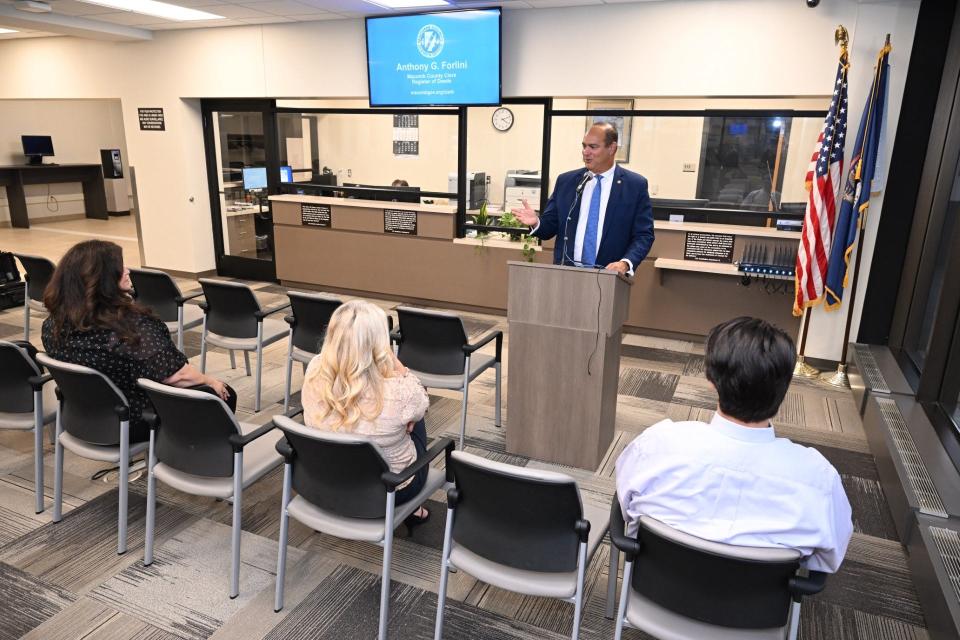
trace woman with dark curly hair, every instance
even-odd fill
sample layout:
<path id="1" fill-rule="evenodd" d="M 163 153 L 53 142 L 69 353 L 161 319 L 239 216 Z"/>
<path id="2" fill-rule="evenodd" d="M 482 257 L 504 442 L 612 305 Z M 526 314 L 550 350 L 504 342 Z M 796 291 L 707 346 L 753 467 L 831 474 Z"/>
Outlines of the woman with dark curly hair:
<path id="1" fill-rule="evenodd" d="M 152 407 L 144 391 L 137 386 L 137 378 L 145 378 L 173 386 L 201 388 L 216 394 L 226 401 L 232 410 L 236 408 L 236 394 L 228 385 L 199 371 L 173 343 L 166 325 L 149 310 L 133 300 L 129 270 L 124 267 L 121 247 L 113 243 L 97 239 L 74 245 L 60 261 L 44 293 L 44 303 L 50 314 L 42 326 L 42 342 L 47 353 L 55 359 L 96 369 L 109 378 L 125 396 L 130 406 L 130 442 L 143 441 L 149 438 L 149 429 L 141 417 L 143 411 Z"/>

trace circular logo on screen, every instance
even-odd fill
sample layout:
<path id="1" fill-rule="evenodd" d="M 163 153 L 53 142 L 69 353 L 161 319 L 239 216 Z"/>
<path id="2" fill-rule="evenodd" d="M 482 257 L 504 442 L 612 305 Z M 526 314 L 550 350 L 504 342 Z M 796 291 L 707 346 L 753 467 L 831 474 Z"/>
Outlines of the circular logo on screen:
<path id="1" fill-rule="evenodd" d="M 440 54 L 444 46 L 444 35 L 441 29 L 437 26 L 433 24 L 429 24 L 422 27 L 419 31 L 417 37 L 417 47 L 420 54 L 425 57 L 429 58 L 433 58 Z"/>

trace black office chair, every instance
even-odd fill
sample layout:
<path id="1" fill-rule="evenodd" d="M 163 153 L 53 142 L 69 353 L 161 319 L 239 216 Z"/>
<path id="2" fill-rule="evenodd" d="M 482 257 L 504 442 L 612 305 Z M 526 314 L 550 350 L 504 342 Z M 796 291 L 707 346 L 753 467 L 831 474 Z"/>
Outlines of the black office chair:
<path id="1" fill-rule="evenodd" d="M 333 313 L 342 303 L 340 299 L 320 293 L 309 293 L 290 291 L 288 295 L 291 305 L 292 313 L 284 318 L 290 327 L 286 370 L 284 404 L 284 412 L 288 411 L 290 402 L 293 361 L 302 363 L 305 371 L 311 359 L 320 352 L 327 326 Z"/>
<path id="2" fill-rule="evenodd" d="M 24 278 L 26 285 L 26 294 L 24 298 L 24 341 L 29 342 L 30 338 L 30 322 L 31 310 L 46 313 L 46 308 L 43 302 L 44 291 L 55 270 L 56 265 L 48 259 L 41 256 L 14 253 L 15 257 L 19 260 L 24 270 Z"/>
<path id="3" fill-rule="evenodd" d="M 39 514 L 44 511 L 44 482 L 43 439 L 44 427 L 55 420 L 57 403 L 53 384 L 45 384 L 53 378 L 48 374 L 42 375 L 40 368 L 28 351 L 27 342 L 23 345 L 0 340 L 0 429 L 34 431 L 34 464 L 35 512 Z"/>
<path id="4" fill-rule="evenodd" d="M 315 429 L 294 422 L 290 414 L 274 417 L 274 422 L 287 438 L 277 443 L 277 450 L 286 458 L 281 509 L 275 611 L 281 611 L 283 604 L 288 528 L 288 518 L 292 517 L 315 530 L 342 538 L 372 542 L 384 548 L 378 639 L 385 640 L 389 618 L 390 571 L 393 546 L 393 530 L 446 482 L 444 472 L 431 468 L 424 487 L 414 498 L 401 505 L 395 505 L 395 489 L 442 453 L 448 458 L 453 449 L 453 441 L 445 438 L 436 441 L 422 457 L 399 473 L 392 473 L 377 447 L 363 436 Z M 291 490 L 296 490 L 298 495 L 291 498 Z"/>
<path id="5" fill-rule="evenodd" d="M 563 599 L 574 604 L 572 639 L 578 639 L 584 602 L 585 571 L 605 534 L 608 522 L 606 511 L 583 504 L 575 479 L 564 474 L 504 464 L 461 451 L 454 451 L 446 468 L 452 471 L 456 487 L 448 489 L 448 507 L 442 555 L 434 640 L 441 640 L 448 573 L 453 567 L 497 587 L 528 595 Z"/>
<path id="6" fill-rule="evenodd" d="M 144 566 L 152 564 L 155 529 L 156 480 L 190 494 L 223 499 L 233 498 L 232 558 L 229 596 L 233 599 L 239 595 L 242 491 L 282 463 L 282 459 L 274 447 L 283 434 L 275 430 L 272 423 L 259 427 L 251 424 L 239 423 L 222 399 L 212 394 L 194 390 L 176 388 L 141 378 L 138 383 L 147 393 L 156 411 L 156 418 L 151 425 L 147 488 L 147 506 Z"/>
<path id="7" fill-rule="evenodd" d="M 406 307 L 397 307 L 399 326 L 393 336 L 399 345 L 397 358 L 420 379 L 424 387 L 459 390 L 463 393 L 461 413 L 459 447 L 463 449 L 466 419 L 469 383 L 491 366 L 495 369 L 496 399 L 494 424 L 501 427 L 501 359 L 503 335 L 502 331 L 492 331 L 473 343 L 469 342 L 461 317 L 453 314 Z M 475 352 L 495 339 L 495 355 L 480 354 Z"/>
<path id="8" fill-rule="evenodd" d="M 796 639 L 799 628 L 801 598 L 822 591 L 826 579 L 826 573 L 810 571 L 808 576 L 800 575 L 801 554 L 793 549 L 744 547 L 709 541 L 681 532 L 652 518 L 641 517 L 635 539 L 627 536 L 619 502 L 614 495 L 610 513 L 611 555 L 623 550 L 625 557 L 623 581 L 616 622 L 616 640 L 620 640 L 625 624 L 657 637 L 688 640 Z M 617 560 L 613 558 L 610 566 L 617 567 Z"/>
<path id="9" fill-rule="evenodd" d="M 117 464 L 119 468 L 118 555 L 126 552 L 127 531 L 129 464 L 133 457 L 148 450 L 148 442 L 129 443 L 129 406 L 125 397 L 107 377 L 92 368 L 58 361 L 42 353 L 37 356 L 40 364 L 50 371 L 57 385 L 58 405 L 56 421 L 54 507 L 53 522 L 62 520 L 62 493 L 64 448 L 84 458 Z"/>
<path id="10" fill-rule="evenodd" d="M 166 325 L 169 331 L 177 334 L 177 346 L 182 352 L 184 348 L 184 331 L 202 324 L 204 313 L 198 305 L 185 305 L 187 301 L 202 296 L 202 291 L 184 297 L 173 280 L 166 272 L 149 269 L 138 269 L 130 268 L 130 276 L 136 295 L 137 302 L 151 309 Z"/>
<path id="11" fill-rule="evenodd" d="M 260 410 L 263 357 L 263 348 L 281 339 L 288 334 L 288 327 L 284 322 L 267 318 L 272 314 L 290 307 L 289 302 L 264 310 L 249 286 L 239 283 L 201 278 L 200 283 L 206 300 L 199 305 L 204 311 L 203 329 L 201 345 L 201 371 L 205 373 L 207 346 L 211 344 L 226 349 L 230 352 L 231 367 L 235 367 L 233 350 L 241 350 L 244 355 L 246 373 L 250 376 L 249 352 L 256 351 L 257 363 L 255 386 L 255 413 Z"/>

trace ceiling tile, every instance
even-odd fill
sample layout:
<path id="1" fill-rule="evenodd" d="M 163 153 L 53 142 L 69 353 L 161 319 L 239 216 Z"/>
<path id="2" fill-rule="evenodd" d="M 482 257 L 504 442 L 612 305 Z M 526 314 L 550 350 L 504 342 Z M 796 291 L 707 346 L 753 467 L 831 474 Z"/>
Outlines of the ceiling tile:
<path id="1" fill-rule="evenodd" d="M 276 15 L 285 16 L 293 16 L 317 13 L 317 7 L 304 4 L 290 0 L 268 0 L 263 2 L 247 3 L 242 4 L 247 6 Z"/>
<path id="2" fill-rule="evenodd" d="M 202 10 L 217 14 L 225 18 L 238 19 L 268 17 L 272 17 L 272 14 L 256 9 L 249 5 L 223 4 L 204 8 Z"/>
<path id="3" fill-rule="evenodd" d="M 264 17 L 256 18 L 240 18 L 239 21 L 245 24 L 251 25 L 264 24 L 289 23 L 299 21 L 292 18 L 280 16 L 268 15 L 264 15 Z"/>
<path id="4" fill-rule="evenodd" d="M 123 11 L 96 15 L 95 19 L 98 21 L 127 26 L 132 26 L 142 24 L 145 22 L 161 22 L 163 19 L 154 16 L 150 16 L 143 14 Z"/>
<path id="5" fill-rule="evenodd" d="M 526 2 L 534 8 L 538 9 L 568 7 L 577 6 L 598 5 L 603 4 L 602 0 L 526 0 Z"/>
<path id="6" fill-rule="evenodd" d="M 116 9 L 110 8 L 73 0 L 57 0 L 51 4 L 54 13 L 73 16 L 90 16 L 102 14 L 116 13 Z"/>
<path id="7" fill-rule="evenodd" d="M 242 26 L 245 24 L 237 20 L 227 19 L 221 20 L 199 21 L 186 21 L 176 22 L 170 21 L 163 23 L 143 24 L 138 26 L 142 28 L 157 31 L 179 29 L 192 29 L 213 27 L 234 26 Z"/>

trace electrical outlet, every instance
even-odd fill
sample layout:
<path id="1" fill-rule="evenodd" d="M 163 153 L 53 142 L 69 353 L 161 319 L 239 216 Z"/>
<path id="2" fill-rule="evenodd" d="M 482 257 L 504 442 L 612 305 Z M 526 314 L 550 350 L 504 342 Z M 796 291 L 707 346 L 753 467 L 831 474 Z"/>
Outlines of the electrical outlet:
<path id="1" fill-rule="evenodd" d="M 352 170 L 348 168 L 347 171 L 347 177 L 352 177 Z"/>
<path id="2" fill-rule="evenodd" d="M 657 195 L 659 189 L 658 188 L 658 184 L 654 183 L 649 185 L 650 195 Z"/>
<path id="3" fill-rule="evenodd" d="M 691 162 L 684 162 L 682 166 L 682 172 L 696 172 L 696 164 Z"/>

